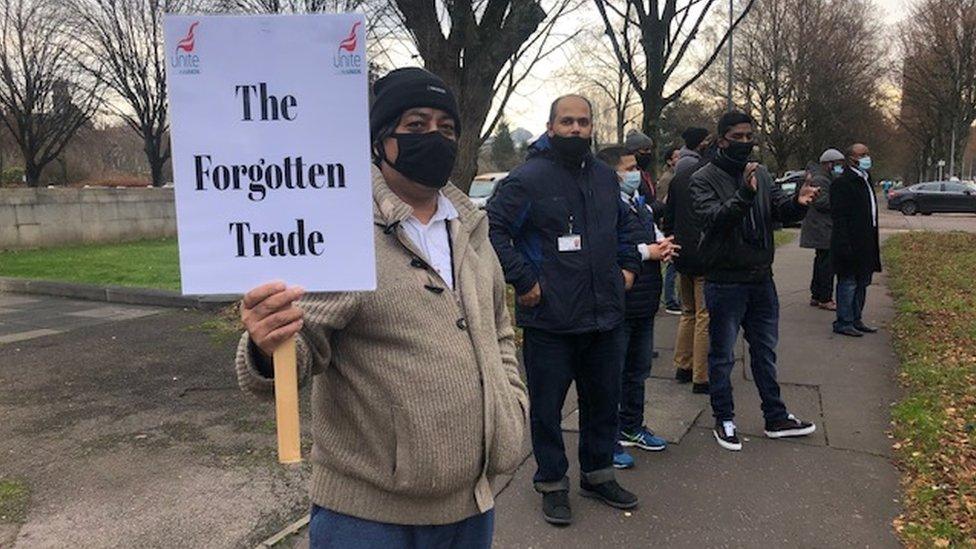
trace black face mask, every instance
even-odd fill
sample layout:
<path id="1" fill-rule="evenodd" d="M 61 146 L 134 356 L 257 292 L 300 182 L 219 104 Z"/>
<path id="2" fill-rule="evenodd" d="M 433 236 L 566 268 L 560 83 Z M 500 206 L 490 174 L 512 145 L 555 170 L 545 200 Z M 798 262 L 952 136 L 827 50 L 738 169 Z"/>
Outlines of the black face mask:
<path id="1" fill-rule="evenodd" d="M 653 157 L 651 154 L 643 153 L 638 153 L 635 155 L 635 159 L 638 166 L 642 171 L 648 171 L 652 165 L 653 161 Z"/>
<path id="2" fill-rule="evenodd" d="M 591 139 L 574 136 L 565 137 L 557 135 L 553 135 L 550 139 L 553 149 L 566 160 L 575 164 L 579 164 L 591 149 Z"/>
<path id="3" fill-rule="evenodd" d="M 431 132 L 423 134 L 405 133 L 396 133 L 391 136 L 397 140 L 398 152 L 396 161 L 389 165 L 411 180 L 428 187 L 439 189 L 445 186 L 454 166 L 458 148 L 456 142 L 445 137 L 440 132 Z"/>
<path id="4" fill-rule="evenodd" d="M 749 162 L 749 158 L 756 144 L 752 141 L 747 142 L 731 141 L 727 147 L 719 150 L 722 156 L 735 163 L 743 166 Z"/>

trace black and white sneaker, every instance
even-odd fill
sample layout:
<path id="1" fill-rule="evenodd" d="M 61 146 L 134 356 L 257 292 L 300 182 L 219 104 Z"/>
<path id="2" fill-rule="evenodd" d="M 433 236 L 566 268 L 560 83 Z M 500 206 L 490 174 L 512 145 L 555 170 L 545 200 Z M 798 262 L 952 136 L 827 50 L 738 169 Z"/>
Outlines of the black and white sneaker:
<path id="1" fill-rule="evenodd" d="M 722 421 L 716 423 L 713 433 L 718 443 L 724 448 L 731 451 L 740 451 L 742 447 L 741 441 L 737 435 L 735 426 L 732 421 Z"/>
<path id="2" fill-rule="evenodd" d="M 800 420 L 790 413 L 787 418 L 772 422 L 767 422 L 765 426 L 765 433 L 768 438 L 782 438 L 806 436 L 816 431 L 815 424 Z"/>

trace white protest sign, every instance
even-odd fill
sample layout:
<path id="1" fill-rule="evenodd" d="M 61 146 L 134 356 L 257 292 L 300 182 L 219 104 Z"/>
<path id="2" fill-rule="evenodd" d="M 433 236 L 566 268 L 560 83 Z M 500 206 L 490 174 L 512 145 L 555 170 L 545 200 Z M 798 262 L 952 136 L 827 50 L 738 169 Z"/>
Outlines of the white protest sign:
<path id="1" fill-rule="evenodd" d="M 280 280 L 314 291 L 351 291 L 375 289 L 375 270 L 367 95 L 368 64 L 365 54 L 365 24 L 360 14 L 287 16 L 167 16 L 164 23 L 182 288 L 185 294 L 242 293 L 267 281 Z"/>

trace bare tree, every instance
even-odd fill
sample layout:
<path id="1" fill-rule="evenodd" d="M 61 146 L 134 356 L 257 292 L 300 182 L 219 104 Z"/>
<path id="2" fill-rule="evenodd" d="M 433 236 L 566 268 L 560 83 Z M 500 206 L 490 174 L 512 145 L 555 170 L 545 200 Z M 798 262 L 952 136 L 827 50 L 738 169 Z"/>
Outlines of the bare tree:
<path id="1" fill-rule="evenodd" d="M 902 74 L 903 96 L 899 122 L 915 145 L 916 164 L 923 173 L 937 160 L 947 160 L 951 166 L 960 167 L 970 127 L 976 118 L 976 0 L 923 0 L 914 6 L 900 29 L 901 41 L 904 57 Z"/>
<path id="2" fill-rule="evenodd" d="M 43 168 L 57 158 L 76 131 L 90 119 L 99 102 L 99 86 L 87 80 L 85 71 L 76 62 L 73 54 L 74 42 L 63 6 L 50 0 L 1 0 L 0 5 L 0 106 L 3 121 L 19 147 L 24 160 L 25 175 L 28 185 L 37 186 Z"/>
<path id="3" fill-rule="evenodd" d="M 756 119 L 760 146 L 774 159 L 771 165 L 777 171 L 803 167 L 829 147 L 842 147 L 855 140 L 866 140 L 874 145 L 882 142 L 890 129 L 880 106 L 880 87 L 884 74 L 879 38 L 883 35 L 879 24 L 868 15 L 870 2 L 863 0 L 757 0 L 752 12 L 736 32 L 734 104 Z M 699 83 L 705 94 L 725 94 L 725 70 L 714 70 Z"/>
<path id="4" fill-rule="evenodd" d="M 594 0 L 613 48 L 614 54 L 641 98 L 643 110 L 641 128 L 649 136 L 658 136 L 659 122 L 663 109 L 678 98 L 703 75 L 722 50 L 731 32 L 750 11 L 755 0 L 747 0 L 732 25 L 712 48 L 699 67 L 686 77 L 680 79 L 678 69 L 686 58 L 713 6 L 725 3 L 712 0 Z"/>
<path id="5" fill-rule="evenodd" d="M 161 25 L 162 14 L 182 11 L 189 6 L 185 0 L 70 0 L 68 3 L 80 33 L 79 56 L 82 66 L 96 79 L 117 96 L 114 101 L 107 101 L 106 106 L 123 120 L 142 140 L 153 186 L 164 185 L 163 170 L 171 154 L 168 136 L 169 124 L 165 78 L 166 62 Z"/>
<path id="6" fill-rule="evenodd" d="M 505 106 L 520 84 L 528 78 L 539 61 L 560 48 L 576 34 L 557 32 L 557 21 L 578 8 L 581 0 L 555 0 L 545 3 L 541 0 L 457 0 L 445 3 L 440 10 L 435 1 L 395 0 L 403 24 L 413 38 L 418 53 L 427 68 L 442 78 L 458 94 L 462 131 L 459 143 L 459 155 L 451 181 L 466 190 L 477 171 L 478 151 L 503 114 Z"/>
<path id="7" fill-rule="evenodd" d="M 568 55 L 564 68 L 558 73 L 559 77 L 569 80 L 579 87 L 579 91 L 593 102 L 595 133 L 603 139 L 612 139 L 616 143 L 623 143 L 628 127 L 641 117 L 638 107 L 641 105 L 641 101 L 622 65 L 618 63 L 608 42 L 601 33 L 581 35 Z"/>

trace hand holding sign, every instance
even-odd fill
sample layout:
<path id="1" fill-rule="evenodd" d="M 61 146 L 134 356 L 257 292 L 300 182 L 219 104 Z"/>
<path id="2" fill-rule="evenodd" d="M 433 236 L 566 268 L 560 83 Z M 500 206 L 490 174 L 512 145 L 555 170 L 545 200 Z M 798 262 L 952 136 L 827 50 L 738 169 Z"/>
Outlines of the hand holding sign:
<path id="1" fill-rule="evenodd" d="M 285 16 L 167 16 L 164 23 L 168 61 L 167 80 L 172 129 L 173 162 L 183 292 L 189 294 L 220 294 L 246 292 L 240 314 L 251 340 L 265 357 L 273 357 L 279 461 L 286 464 L 301 461 L 297 379 L 296 335 L 302 327 L 302 311 L 294 305 L 304 289 L 264 281 L 281 278 L 314 291 L 368 291 L 376 288 L 375 269 L 365 50 L 363 17 L 357 14 Z"/>
<path id="2" fill-rule="evenodd" d="M 266 358 L 270 359 L 281 344 L 298 333 L 303 324 L 301 309 L 295 306 L 294 302 L 302 297 L 304 290 L 299 287 L 288 288 L 283 282 L 273 282 L 256 287 L 244 295 L 241 305 L 241 319 L 251 339 Z"/>

